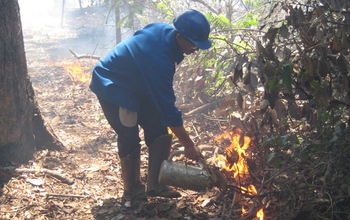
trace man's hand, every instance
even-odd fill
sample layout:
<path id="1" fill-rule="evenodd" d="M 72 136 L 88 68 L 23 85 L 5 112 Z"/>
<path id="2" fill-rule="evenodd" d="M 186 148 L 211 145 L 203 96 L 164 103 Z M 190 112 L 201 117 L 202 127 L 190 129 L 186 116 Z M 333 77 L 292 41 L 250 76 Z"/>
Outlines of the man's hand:
<path id="1" fill-rule="evenodd" d="M 200 150 L 197 146 L 187 147 L 185 145 L 185 156 L 190 159 L 197 161 L 201 158 L 203 158 L 203 156 L 200 151 Z"/>
<path id="2" fill-rule="evenodd" d="M 203 158 L 203 156 L 200 151 L 198 147 L 194 145 L 193 141 L 191 139 L 186 131 L 183 126 L 179 127 L 170 127 L 170 128 L 175 135 L 176 135 L 180 142 L 185 148 L 185 156 L 190 159 L 197 161 L 201 158 Z"/>

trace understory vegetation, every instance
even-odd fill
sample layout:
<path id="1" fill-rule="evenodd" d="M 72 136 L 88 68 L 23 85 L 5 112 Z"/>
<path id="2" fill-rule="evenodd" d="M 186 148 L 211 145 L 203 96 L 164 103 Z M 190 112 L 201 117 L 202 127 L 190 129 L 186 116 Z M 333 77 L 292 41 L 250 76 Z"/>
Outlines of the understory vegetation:
<path id="1" fill-rule="evenodd" d="M 349 1 L 336 1 L 249 1 L 237 2 L 236 6 L 228 4 L 215 10 L 208 9 L 207 16 L 212 25 L 213 47 L 208 51 L 204 51 L 193 57 L 187 59 L 188 65 L 181 67 L 177 88 L 180 95 L 179 102 L 185 111 L 203 118 L 201 123 L 210 120 L 216 121 L 221 126 L 225 126 L 229 129 L 239 128 L 247 135 L 251 137 L 254 146 L 249 159 L 254 160 L 253 171 L 259 190 L 259 203 L 278 219 L 349 219 L 350 189 L 349 161 L 350 153 L 349 143 L 350 123 L 349 113 L 350 101 L 350 71 L 349 67 L 350 23 L 350 5 Z M 208 105 L 204 110 L 196 107 Z"/>

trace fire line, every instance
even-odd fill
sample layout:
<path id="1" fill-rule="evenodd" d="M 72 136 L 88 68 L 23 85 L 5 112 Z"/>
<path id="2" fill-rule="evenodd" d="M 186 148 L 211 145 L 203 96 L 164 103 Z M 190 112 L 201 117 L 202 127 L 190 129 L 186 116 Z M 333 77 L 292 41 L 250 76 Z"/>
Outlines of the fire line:
<path id="1" fill-rule="evenodd" d="M 90 75 L 90 67 L 85 66 L 79 61 L 71 62 L 73 61 L 61 61 L 63 62 L 55 63 L 50 63 L 50 66 L 55 66 L 62 67 L 69 75 L 71 79 L 74 84 L 88 84 L 89 81 L 91 76 Z"/>

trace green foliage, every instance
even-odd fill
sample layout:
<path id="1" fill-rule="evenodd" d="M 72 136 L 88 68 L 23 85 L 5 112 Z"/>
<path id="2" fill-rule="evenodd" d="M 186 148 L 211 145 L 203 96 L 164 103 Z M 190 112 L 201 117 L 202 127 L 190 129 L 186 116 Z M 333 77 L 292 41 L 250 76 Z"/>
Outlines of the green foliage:
<path id="1" fill-rule="evenodd" d="M 206 14 L 207 19 L 209 20 L 212 26 L 216 29 L 222 30 L 226 29 L 230 29 L 233 28 L 233 24 L 231 22 L 228 18 L 221 14 L 215 16 L 213 13 L 210 13 Z"/>
<path id="2" fill-rule="evenodd" d="M 294 158 L 298 158 L 306 160 L 307 158 L 303 157 L 302 152 L 304 151 L 301 142 L 303 142 L 303 140 L 300 136 L 293 134 L 289 135 L 281 136 L 274 136 L 266 140 L 263 144 L 267 146 L 271 149 L 272 149 L 272 152 L 267 155 L 266 158 L 267 163 L 269 163 L 273 164 L 276 168 L 280 168 L 282 161 L 287 161 Z"/>
<path id="3" fill-rule="evenodd" d="M 126 15 L 123 17 L 121 17 L 116 25 L 116 28 L 122 28 L 120 27 L 129 28 L 133 28 L 135 23 L 135 19 L 134 19 L 136 14 L 140 14 L 142 13 L 142 9 L 139 5 L 134 2 L 136 1 L 117 0 L 115 2 L 111 4 L 109 14 L 118 7 L 125 7 L 129 9 L 127 15 Z"/>
<path id="4" fill-rule="evenodd" d="M 347 121 L 349 120 L 345 110 L 341 109 L 326 109 L 318 111 L 317 115 L 318 121 L 317 126 L 318 138 L 328 140 L 332 140 L 332 139 L 342 135 L 347 130 L 348 124 L 347 126 Z"/>
<path id="5" fill-rule="evenodd" d="M 237 28 L 247 28 L 253 26 L 257 26 L 258 24 L 258 20 L 257 16 L 252 14 L 253 13 L 247 13 L 243 18 L 243 19 L 235 23 L 235 26 L 237 26 Z"/>
<path id="6" fill-rule="evenodd" d="M 290 93 L 292 93 L 292 70 L 293 66 L 290 64 L 285 64 L 280 66 L 281 67 L 280 71 L 282 71 L 281 76 L 283 82 L 286 87 L 287 91 Z"/>
<path id="7" fill-rule="evenodd" d="M 252 9 L 257 8 L 263 6 L 264 3 L 267 3 L 263 0 L 242 0 L 242 1 L 246 6 L 246 7 L 250 8 L 254 8 Z"/>
<path id="8" fill-rule="evenodd" d="M 348 144 L 344 142 L 350 131 L 350 128 L 348 122 L 348 117 L 345 110 L 341 109 L 334 110 L 333 108 L 329 110 L 322 110 L 318 111 L 317 116 L 318 120 L 316 133 L 305 136 L 298 134 L 289 133 L 289 134 L 282 136 L 273 136 L 262 143 L 263 146 L 268 146 L 271 151 L 265 158 L 268 163 L 273 164 L 276 168 L 280 168 L 282 162 L 287 160 L 292 161 L 299 160 L 306 163 L 313 155 L 320 157 L 328 153 L 337 154 L 344 151 L 348 148 Z"/>
<path id="9" fill-rule="evenodd" d="M 105 119 L 105 116 L 103 115 L 99 115 L 99 118 L 96 120 L 99 122 Z"/>
<path id="10" fill-rule="evenodd" d="M 113 3 L 112 4 L 110 10 L 112 10 L 119 6 L 123 1 L 124 0 L 117 0 Z"/>
<path id="11" fill-rule="evenodd" d="M 159 2 L 156 6 L 158 10 L 162 12 L 165 16 L 165 20 L 169 22 L 171 22 L 174 18 L 175 17 L 174 13 L 169 6 L 169 3 L 162 1 L 163 2 Z"/>
<path id="12" fill-rule="evenodd" d="M 277 77 L 277 74 L 275 74 L 274 77 L 271 78 L 268 82 L 268 88 L 267 86 L 268 90 L 266 90 L 270 93 L 272 93 L 276 94 L 280 92 L 281 88 L 279 83 L 278 83 L 279 81 Z"/>
<path id="13" fill-rule="evenodd" d="M 122 26 L 128 18 L 128 16 L 124 16 L 126 17 L 121 18 L 117 24 L 116 23 L 116 28 L 118 28 L 122 27 Z"/>

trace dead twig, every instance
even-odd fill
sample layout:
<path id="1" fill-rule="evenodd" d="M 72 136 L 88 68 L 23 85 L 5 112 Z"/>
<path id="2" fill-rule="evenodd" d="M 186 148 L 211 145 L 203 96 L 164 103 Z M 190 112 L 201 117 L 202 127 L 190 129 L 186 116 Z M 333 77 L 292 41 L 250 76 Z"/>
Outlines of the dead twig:
<path id="1" fill-rule="evenodd" d="M 26 205 L 26 206 L 19 208 L 18 209 L 9 211 L 1 210 L 1 212 L 6 213 L 11 213 L 18 212 L 29 209 L 30 208 L 36 205 Z"/>
<path id="2" fill-rule="evenodd" d="M 205 104 L 194 109 L 186 113 L 184 113 L 184 116 L 191 116 L 196 114 L 200 114 L 207 111 L 212 108 L 214 108 L 221 103 L 224 99 L 222 98 L 215 100 L 212 102 Z"/>
<path id="3" fill-rule="evenodd" d="M 76 195 L 70 194 L 47 194 L 47 197 L 64 197 L 79 198 L 88 198 L 89 196 Z"/>
<path id="4" fill-rule="evenodd" d="M 270 181 L 277 177 L 278 176 L 282 173 L 295 166 L 299 164 L 301 162 L 297 162 L 287 167 L 282 170 L 281 170 L 275 174 L 270 178 L 267 180 L 263 182 L 262 181 L 261 190 L 265 184 L 266 185 L 269 181 Z"/>
<path id="5" fill-rule="evenodd" d="M 51 170 L 45 169 L 30 169 L 24 168 L 22 169 L 15 169 L 15 172 L 20 173 L 26 172 L 31 173 L 44 173 L 52 176 L 69 185 L 75 184 L 73 183 L 75 182 L 67 177 L 63 176 L 63 175 Z"/>
<path id="6" fill-rule="evenodd" d="M 85 59 L 83 58 L 94 59 L 99 60 L 102 58 L 99 56 L 89 54 L 85 55 L 80 55 L 75 52 L 70 48 L 69 47 L 69 51 L 78 59 Z"/>

